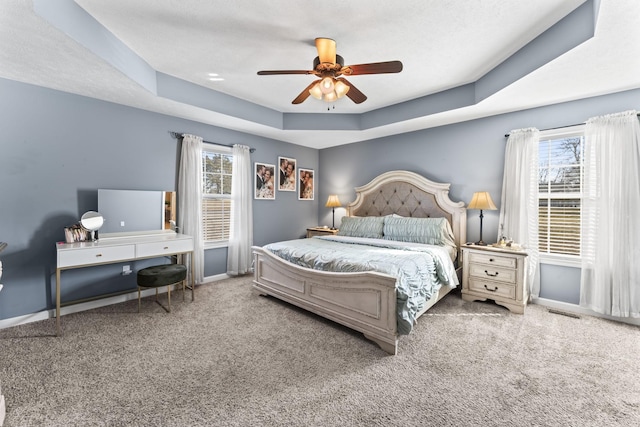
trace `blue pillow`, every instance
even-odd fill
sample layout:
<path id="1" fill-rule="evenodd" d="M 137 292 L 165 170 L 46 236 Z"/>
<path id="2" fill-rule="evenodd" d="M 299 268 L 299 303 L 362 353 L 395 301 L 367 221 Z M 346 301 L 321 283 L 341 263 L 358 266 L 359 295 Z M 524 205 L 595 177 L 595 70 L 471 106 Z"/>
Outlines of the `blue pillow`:
<path id="1" fill-rule="evenodd" d="M 453 233 L 450 225 L 446 218 L 417 218 L 395 217 L 386 217 L 384 222 L 383 231 L 384 239 L 405 242 L 418 243 L 442 246 L 449 246 L 456 247 Z"/>
<path id="2" fill-rule="evenodd" d="M 383 236 L 384 217 L 343 217 L 340 228 L 337 234 L 342 236 L 376 238 L 382 238 Z"/>

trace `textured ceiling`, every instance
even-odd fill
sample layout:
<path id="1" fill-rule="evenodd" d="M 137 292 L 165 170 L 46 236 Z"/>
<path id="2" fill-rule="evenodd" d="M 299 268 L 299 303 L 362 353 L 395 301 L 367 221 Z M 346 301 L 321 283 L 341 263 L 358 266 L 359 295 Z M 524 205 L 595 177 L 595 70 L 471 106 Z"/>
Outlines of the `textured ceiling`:
<path id="1" fill-rule="evenodd" d="M 640 87 L 640 55 L 634 54 L 640 44 L 640 3 L 636 0 L 596 0 L 597 25 L 589 37 L 539 63 L 525 64 L 531 58 L 540 58 L 583 24 L 578 22 L 558 33 L 553 32 L 574 9 L 592 3 L 581 0 L 506 1 L 502 0 L 418 0 L 391 2 L 385 0 L 315 1 L 288 1 L 112 0 L 33 0 L 6 0 L 0 3 L 0 77 L 16 80 L 318 148 L 364 140 L 496 114 Z M 359 106 L 344 98 L 331 105 L 310 98 L 299 106 L 290 103 L 315 77 L 306 75 L 256 76 L 258 70 L 281 69 L 311 69 L 315 52 L 314 37 L 332 37 L 347 65 L 400 59 L 405 67 L 399 74 L 353 76 L 349 80 L 369 98 Z M 498 81 L 509 72 L 495 72 L 508 61 L 526 71 L 478 96 L 479 86 L 475 88 L 475 100 L 448 104 L 450 90 L 475 84 L 493 73 Z M 129 66 L 139 60 L 143 78 Z M 209 73 L 218 73 L 223 81 L 209 81 Z M 370 125 L 338 125 L 349 120 Z M 542 35 L 546 37 L 544 44 L 537 43 Z M 145 70 L 150 71 L 151 79 L 144 77 Z M 312 125 L 302 124 L 307 116 Z M 156 71 L 162 78 L 154 81 Z"/>

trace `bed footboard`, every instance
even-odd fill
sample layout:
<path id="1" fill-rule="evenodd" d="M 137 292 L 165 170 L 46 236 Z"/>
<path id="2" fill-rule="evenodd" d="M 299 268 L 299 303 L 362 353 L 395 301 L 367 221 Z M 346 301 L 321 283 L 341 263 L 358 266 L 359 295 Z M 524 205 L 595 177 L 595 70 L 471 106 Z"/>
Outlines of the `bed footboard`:
<path id="1" fill-rule="evenodd" d="M 377 343 L 382 349 L 391 354 L 397 354 L 396 313 L 396 279 L 390 275 L 374 272 L 336 273 L 303 268 L 278 257 L 260 247 L 253 247 L 254 261 L 254 273 L 253 288 L 258 293 L 272 296 L 363 333 L 365 337 Z"/>

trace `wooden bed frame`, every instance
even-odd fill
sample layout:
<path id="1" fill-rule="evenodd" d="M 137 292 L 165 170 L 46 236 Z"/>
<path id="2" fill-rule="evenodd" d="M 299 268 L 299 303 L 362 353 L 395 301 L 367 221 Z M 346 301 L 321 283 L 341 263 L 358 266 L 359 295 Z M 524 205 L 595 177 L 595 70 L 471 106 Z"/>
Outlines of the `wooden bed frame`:
<path id="1" fill-rule="evenodd" d="M 398 344 L 398 335 L 396 331 L 396 278 L 386 274 L 375 272 L 361 272 L 345 273 L 320 271 L 301 267 L 282 259 L 259 247 L 253 246 L 254 272 L 253 288 L 259 294 L 272 296 L 363 333 L 365 337 L 373 341 L 390 354 L 397 354 Z M 356 200 L 347 206 L 347 214 L 351 216 L 382 216 L 397 214 L 406 217 L 446 217 L 451 224 L 458 250 L 458 266 L 462 266 L 460 246 L 466 241 L 466 210 L 463 202 L 452 202 L 447 195 L 451 184 L 435 183 L 415 173 L 406 171 L 389 171 L 375 178 L 369 183 L 356 189 Z M 425 304 L 420 316 L 449 292 L 451 288 L 444 287 Z"/>

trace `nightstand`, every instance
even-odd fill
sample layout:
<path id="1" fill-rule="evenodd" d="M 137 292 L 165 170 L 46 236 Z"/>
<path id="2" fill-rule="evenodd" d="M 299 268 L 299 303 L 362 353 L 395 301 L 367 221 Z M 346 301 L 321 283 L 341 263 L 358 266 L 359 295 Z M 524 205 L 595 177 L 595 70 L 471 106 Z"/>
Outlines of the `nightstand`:
<path id="1" fill-rule="evenodd" d="M 307 228 L 307 236 L 305 237 L 309 238 L 314 236 L 331 235 L 335 235 L 338 233 L 338 229 L 333 229 L 321 227 L 310 227 L 312 228 Z"/>
<path id="2" fill-rule="evenodd" d="M 463 276 L 462 299 L 466 301 L 485 300 L 490 299 L 507 308 L 514 313 L 523 314 L 528 300 L 528 289 L 526 272 L 527 264 L 527 253 L 523 250 L 517 250 L 506 247 L 483 246 L 473 245 L 462 245 L 463 261 Z"/>

